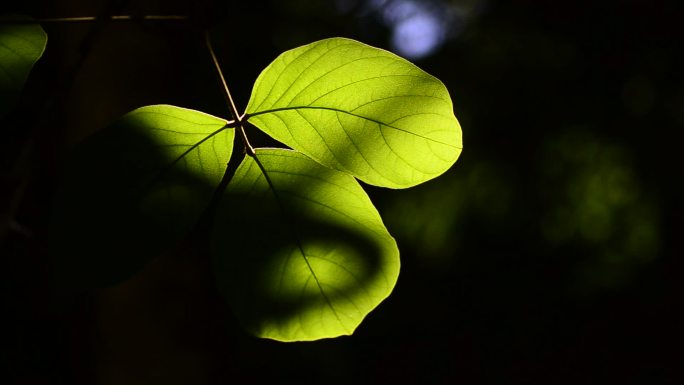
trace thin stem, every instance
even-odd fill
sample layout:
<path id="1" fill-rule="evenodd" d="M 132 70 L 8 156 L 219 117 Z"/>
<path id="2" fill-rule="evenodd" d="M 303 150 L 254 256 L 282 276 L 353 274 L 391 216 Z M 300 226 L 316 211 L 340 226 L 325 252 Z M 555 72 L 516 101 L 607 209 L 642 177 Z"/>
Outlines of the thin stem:
<path id="1" fill-rule="evenodd" d="M 245 115 L 241 115 L 238 111 L 235 103 L 227 84 L 211 42 L 208 30 L 205 30 L 205 42 L 215 68 L 222 84 L 225 97 L 229 107 L 230 113 L 237 123 L 246 152 L 249 156 L 254 157 L 255 153 L 254 149 L 251 145 L 245 131 L 243 123 L 243 119 Z"/>
<path id="2" fill-rule="evenodd" d="M 239 122 L 241 122 L 241 117 L 237 110 L 237 109 L 221 69 L 216 55 L 210 40 L 208 29 L 205 33 L 205 43 L 207 47 L 211 57 L 213 63 L 217 72 L 223 87 L 224 94 L 229 104 L 230 112 L 233 118 Z"/>
<path id="3" fill-rule="evenodd" d="M 0 18 L 0 23 L 13 24 L 53 23 L 78 23 L 98 21 L 113 21 L 115 22 L 124 21 L 186 21 L 190 17 L 183 15 L 145 15 L 141 16 L 127 15 L 113 15 L 111 16 L 91 16 L 75 17 L 53 18 L 12 18 L 4 17 Z"/>
<path id="4" fill-rule="evenodd" d="M 241 137 L 245 146 L 245 150 L 247 154 L 248 155 L 256 159 L 256 154 L 254 149 L 249 141 L 245 131 L 244 126 L 240 123 L 239 130 L 241 134 Z"/>

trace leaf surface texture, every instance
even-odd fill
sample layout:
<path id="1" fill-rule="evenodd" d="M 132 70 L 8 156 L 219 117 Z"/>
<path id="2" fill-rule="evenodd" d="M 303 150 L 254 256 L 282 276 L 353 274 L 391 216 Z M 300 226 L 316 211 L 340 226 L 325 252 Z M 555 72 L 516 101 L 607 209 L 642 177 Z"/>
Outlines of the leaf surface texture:
<path id="1" fill-rule="evenodd" d="M 279 141 L 325 165 L 351 174 L 369 184 L 394 188 L 406 188 L 422 183 L 443 173 L 456 161 L 461 152 L 462 142 L 460 125 L 454 115 L 452 102 L 446 88 L 439 80 L 397 55 L 350 39 L 330 38 L 284 52 L 261 73 L 255 84 L 246 110 L 248 121 Z"/>

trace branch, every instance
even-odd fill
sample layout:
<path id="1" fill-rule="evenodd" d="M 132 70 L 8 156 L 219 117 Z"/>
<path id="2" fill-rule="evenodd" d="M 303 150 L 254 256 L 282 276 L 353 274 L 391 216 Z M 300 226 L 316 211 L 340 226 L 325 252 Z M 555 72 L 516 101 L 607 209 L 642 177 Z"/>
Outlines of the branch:
<path id="1" fill-rule="evenodd" d="M 98 21 L 126 22 L 131 21 L 185 21 L 189 19 L 189 17 L 184 15 L 145 15 L 141 16 L 133 15 L 113 15 L 111 16 L 91 16 L 75 17 L 53 18 L 30 18 L 8 17 L 0 17 L 0 24 L 23 24 L 46 23 L 82 23 Z"/>

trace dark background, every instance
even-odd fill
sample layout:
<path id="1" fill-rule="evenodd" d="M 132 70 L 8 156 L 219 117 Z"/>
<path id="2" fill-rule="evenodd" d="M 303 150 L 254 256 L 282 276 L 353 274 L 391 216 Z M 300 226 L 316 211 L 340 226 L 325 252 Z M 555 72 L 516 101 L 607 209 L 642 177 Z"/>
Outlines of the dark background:
<path id="1" fill-rule="evenodd" d="M 318 1 L 312 0 L 227 2 L 157 1 L 18 1 L 2 11 L 41 18 L 109 14 L 183 14 L 192 17 L 186 22 L 44 23 L 49 38 L 46 53 L 34 68 L 16 109 L 2 120 L 0 262 L 3 327 L 0 331 L 0 366 L 11 384 L 223 384 L 227 383 L 426 384 L 494 383 L 499 384 L 682 384 L 682 272 L 683 226 L 681 141 L 684 124 L 684 86 L 681 68 L 682 14 L 677 2 L 649 1 Z M 464 151 L 454 167 L 438 179 L 409 190 L 367 189 L 402 251 L 402 271 L 394 293 L 367 318 L 353 336 L 310 343 L 286 344 L 252 338 L 240 329 L 188 250 L 182 248 L 154 260 L 144 271 L 115 287 L 64 297 L 54 292 L 45 243 L 51 198 L 70 147 L 131 109 L 150 104 L 173 104 L 227 117 L 225 102 L 198 30 L 209 25 L 220 62 L 240 108 L 246 105 L 254 79 L 282 51 L 325 37 L 344 36 L 402 53 L 446 84 L 463 129 Z M 427 27 L 444 33 L 432 51 L 415 53 L 406 42 L 428 42 Z M 269 143 L 253 129 L 249 133 L 257 143 Z M 422 29 L 410 29 L 411 20 L 425 22 Z"/>

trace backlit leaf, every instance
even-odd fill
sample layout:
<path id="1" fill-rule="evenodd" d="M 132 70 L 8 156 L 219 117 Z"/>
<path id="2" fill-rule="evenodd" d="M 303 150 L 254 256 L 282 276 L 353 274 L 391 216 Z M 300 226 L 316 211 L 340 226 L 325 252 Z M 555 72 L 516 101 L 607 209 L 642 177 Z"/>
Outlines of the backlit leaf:
<path id="1" fill-rule="evenodd" d="M 246 111 L 248 121 L 279 141 L 325 165 L 351 174 L 369 184 L 395 188 L 411 187 L 440 175 L 454 163 L 460 154 L 462 143 L 460 126 L 454 115 L 452 103 L 446 87 L 437 79 L 406 60 L 386 51 L 344 38 L 332 38 L 313 43 L 284 52 L 262 72 L 256 82 Z"/>
<path id="2" fill-rule="evenodd" d="M 22 89 L 31 70 L 36 61 L 42 56 L 48 37 L 39 24 L 0 24 L 0 116 L 4 115 L 13 105 L 19 93 Z"/>
<path id="3" fill-rule="evenodd" d="M 50 231 L 50 242 L 58 277 L 64 284 L 77 287 L 103 286 L 121 281 L 140 269 L 144 264 L 164 251 L 171 248 L 189 232 L 209 203 L 215 189 L 221 180 L 232 151 L 234 130 L 225 128 L 227 121 L 200 112 L 167 105 L 158 105 L 139 108 L 127 114 L 77 147 L 67 165 L 65 178 L 57 195 Z"/>
<path id="4" fill-rule="evenodd" d="M 324 167 L 296 151 L 280 149 L 258 149 L 256 156 L 263 168 L 252 157 L 245 158 L 230 183 L 219 209 L 213 234 L 214 267 L 220 289 L 245 327 L 260 337 L 284 341 L 313 340 L 351 334 L 367 314 L 389 295 L 396 282 L 399 270 L 399 253 L 395 242 L 386 229 L 378 213 L 357 181 L 350 175 Z"/>

